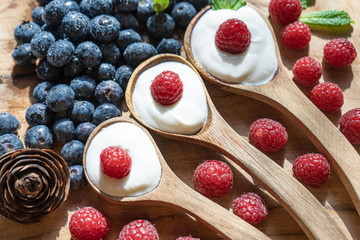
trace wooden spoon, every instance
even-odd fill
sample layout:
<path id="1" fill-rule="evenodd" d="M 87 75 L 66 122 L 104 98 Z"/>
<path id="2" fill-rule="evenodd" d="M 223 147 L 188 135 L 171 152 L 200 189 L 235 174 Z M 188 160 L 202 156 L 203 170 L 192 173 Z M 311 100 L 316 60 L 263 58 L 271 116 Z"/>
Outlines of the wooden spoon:
<path id="1" fill-rule="evenodd" d="M 310 239 L 350 239 L 335 222 L 318 201 L 306 188 L 277 164 L 250 144 L 235 132 L 221 116 L 215 107 L 203 84 L 204 90 L 207 98 L 208 108 L 208 116 L 205 125 L 198 133 L 191 135 L 187 135 L 170 133 L 158 130 L 145 124 L 137 114 L 133 106 L 132 97 L 137 79 L 142 72 L 162 62 L 169 61 L 176 61 L 185 64 L 194 70 L 198 74 L 195 68 L 183 58 L 179 56 L 171 54 L 159 54 L 145 61 L 136 68 L 129 81 L 125 96 L 127 105 L 132 115 L 141 123 L 153 131 L 163 136 L 175 139 L 195 143 L 213 149 L 226 156 L 238 164 L 254 178 L 275 197 L 298 223 Z"/>
<path id="2" fill-rule="evenodd" d="M 114 203 L 143 204 L 143 205 L 152 204 L 162 204 L 175 206 L 196 217 L 225 239 L 251 239 L 255 240 L 260 239 L 270 239 L 263 233 L 237 216 L 190 188 L 175 175 L 167 164 L 162 155 L 155 142 L 149 133 L 134 120 L 130 118 L 119 117 L 108 120 L 99 125 L 91 134 L 85 146 L 83 161 L 83 165 L 85 170 L 85 175 L 91 187 L 102 197 Z M 96 134 L 104 128 L 118 122 L 127 122 L 136 125 L 142 129 L 151 141 L 157 153 L 162 169 L 162 173 L 160 181 L 157 187 L 149 193 L 136 197 L 116 197 L 108 195 L 94 185 L 89 177 L 86 167 L 86 155 L 89 145 Z"/>

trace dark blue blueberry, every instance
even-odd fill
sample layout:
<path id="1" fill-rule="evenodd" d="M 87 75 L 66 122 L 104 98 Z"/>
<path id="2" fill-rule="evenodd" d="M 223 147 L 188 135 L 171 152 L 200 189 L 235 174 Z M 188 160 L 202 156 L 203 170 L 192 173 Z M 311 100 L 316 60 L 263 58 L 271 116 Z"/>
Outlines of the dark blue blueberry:
<path id="1" fill-rule="evenodd" d="M 85 68 L 76 54 L 74 54 L 70 60 L 68 64 L 66 64 L 63 68 L 64 72 L 64 76 L 68 78 L 73 78 L 78 76 L 82 73 Z"/>
<path id="2" fill-rule="evenodd" d="M 193 17 L 195 16 L 197 11 L 193 5 L 187 2 L 179 2 L 181 3 L 177 3 L 173 8 L 171 12 L 171 14 L 177 25 L 183 28 L 186 28 L 190 22 Z"/>
<path id="3" fill-rule="evenodd" d="M 8 133 L 13 133 L 17 131 L 19 129 L 20 125 L 19 121 L 18 120 L 13 114 L 6 112 L 1 112 L 0 115 L 0 135 Z"/>
<path id="4" fill-rule="evenodd" d="M 18 44 L 15 48 L 12 54 L 12 57 L 15 63 L 16 64 L 20 66 L 29 65 L 27 64 L 32 64 L 35 62 L 35 58 L 31 50 L 31 44 L 29 43 L 21 43 L 23 44 Z"/>
<path id="5" fill-rule="evenodd" d="M 95 43 L 88 41 L 79 44 L 76 48 L 75 52 L 78 57 L 84 66 L 91 68 L 96 66 L 99 65 L 102 59 L 102 53 L 100 49 Z"/>
<path id="6" fill-rule="evenodd" d="M 17 42 L 18 43 L 30 43 L 31 40 L 33 36 L 41 31 L 40 26 L 37 24 L 31 21 L 25 21 L 17 26 L 16 27 L 14 33 L 15 39 Z"/>
<path id="7" fill-rule="evenodd" d="M 84 172 L 83 166 L 81 165 L 74 165 L 69 167 L 70 179 L 70 189 L 74 191 L 77 191 L 83 188 L 87 183 Z"/>
<path id="8" fill-rule="evenodd" d="M 83 41 L 89 34 L 89 29 L 90 19 L 86 15 L 76 11 L 71 11 L 65 15 L 62 21 L 62 25 L 65 36 L 67 38 L 71 41 L 75 43 L 77 43 Z"/>
<path id="9" fill-rule="evenodd" d="M 68 85 L 64 84 L 58 84 L 53 87 L 48 93 L 48 95 L 45 101 L 46 104 L 49 109 L 55 112 L 59 112 L 64 111 L 70 108 L 73 104 L 75 98 L 75 94 L 74 92 Z"/>
<path id="10" fill-rule="evenodd" d="M 175 39 L 171 38 L 167 39 L 165 38 L 163 39 L 162 39 L 160 43 L 159 43 L 157 47 L 157 51 L 159 54 L 162 53 L 171 53 L 175 54 L 180 55 L 181 50 L 181 46 L 179 42 Z"/>
<path id="11" fill-rule="evenodd" d="M 70 12 L 71 11 L 75 11 L 79 12 L 80 10 L 79 4 L 75 1 L 70 1 L 66 0 L 65 5 L 67 5 Z"/>
<path id="12" fill-rule="evenodd" d="M 90 27 L 90 32 L 93 38 L 98 41 L 103 42 L 107 42 L 115 40 L 118 36 L 120 31 L 121 26 L 119 22 L 115 17 L 108 15 L 99 15 L 91 20 Z"/>
<path id="13" fill-rule="evenodd" d="M 31 48 L 32 52 L 35 57 L 42 58 L 46 57 L 48 49 L 50 48 L 50 46 L 54 44 L 56 40 L 53 34 L 47 31 L 42 31 L 38 33 L 34 35 L 34 36 L 31 40 Z"/>
<path id="14" fill-rule="evenodd" d="M 112 64 L 108 63 L 101 63 L 97 69 L 96 70 L 96 80 L 98 81 L 109 80 L 113 80 L 115 76 L 115 72 L 116 72 L 115 68 Z"/>
<path id="15" fill-rule="evenodd" d="M 75 134 L 77 139 L 85 143 L 92 132 L 96 127 L 97 126 L 90 122 L 83 122 L 78 125 L 75 130 Z"/>
<path id="16" fill-rule="evenodd" d="M 158 13 L 148 18 L 147 22 L 146 23 L 147 28 L 151 36 L 155 38 L 160 39 L 169 37 L 173 34 L 175 27 L 175 22 L 174 20 L 169 14 L 165 13 Z"/>
<path id="17" fill-rule="evenodd" d="M 90 0 L 89 3 L 89 8 L 90 16 L 93 18 L 99 15 L 113 15 L 114 13 L 115 8 L 113 0 Z"/>
<path id="18" fill-rule="evenodd" d="M 115 15 L 116 18 L 120 23 L 122 29 L 137 29 L 139 25 L 139 24 L 136 18 L 132 13 L 126 12 L 117 12 Z"/>
<path id="19" fill-rule="evenodd" d="M 155 14 L 155 11 L 153 7 L 153 0 L 140 0 L 138 4 L 136 15 L 138 22 L 142 23 L 146 23 L 147 19 L 151 16 Z"/>
<path id="20" fill-rule="evenodd" d="M 72 57 L 75 51 L 75 47 L 74 46 L 70 41 L 66 40 L 59 40 L 49 47 L 47 54 L 47 58 L 48 62 L 54 66 L 59 67 L 61 67 L 68 63 Z"/>
<path id="21" fill-rule="evenodd" d="M 89 17 L 91 17 L 90 8 L 90 6 L 91 0 L 81 0 L 80 5 L 79 3 L 80 8 L 80 12 L 81 12 Z"/>
<path id="22" fill-rule="evenodd" d="M 120 104 L 122 97 L 123 99 L 124 93 L 122 89 L 119 84 L 112 80 L 107 80 L 101 82 L 96 86 L 94 95 L 97 100 L 100 104 L 105 103 L 111 103 L 116 105 Z"/>
<path id="23" fill-rule="evenodd" d="M 46 98 L 50 90 L 54 85 L 53 83 L 49 82 L 41 82 L 34 87 L 33 92 L 33 96 L 35 100 L 36 103 L 45 103 Z"/>
<path id="24" fill-rule="evenodd" d="M 126 12 L 131 12 L 136 10 L 138 5 L 139 0 L 114 0 L 117 8 L 119 11 Z"/>
<path id="25" fill-rule="evenodd" d="M 53 112 L 48 109 L 46 105 L 43 103 L 35 103 L 28 108 L 25 115 L 25 118 L 27 122 L 30 126 L 41 125 L 46 125 L 50 123 L 52 121 L 53 117 Z"/>
<path id="26" fill-rule="evenodd" d="M 126 63 L 132 65 L 132 66 L 136 66 L 138 65 L 145 60 L 157 54 L 157 52 L 155 48 L 150 44 L 149 43 L 137 42 L 138 43 L 133 43 L 128 46 L 125 50 L 123 54 Z"/>
<path id="27" fill-rule="evenodd" d="M 69 8 L 66 4 L 64 0 L 54 0 L 45 6 L 45 8 L 44 13 L 42 18 L 44 22 L 48 25 L 57 26 L 61 25 L 63 17 L 69 12 Z"/>
<path id="28" fill-rule="evenodd" d="M 44 6 L 48 4 L 48 3 L 52 1 L 53 0 L 36 0 L 39 4 L 40 6 Z"/>
<path id="29" fill-rule="evenodd" d="M 116 41 L 121 51 L 123 52 L 127 46 L 131 44 L 131 43 L 140 42 L 142 41 L 140 34 L 135 31 L 136 30 L 131 29 L 128 29 L 120 31 L 118 38 Z"/>
<path id="30" fill-rule="evenodd" d="M 42 16 L 44 12 L 44 7 L 40 6 L 38 7 L 37 7 L 33 10 L 31 15 L 33 22 L 34 22 L 40 26 L 42 26 L 44 23 L 42 19 Z"/>
<path id="31" fill-rule="evenodd" d="M 119 47 L 114 43 L 103 43 L 99 45 L 100 50 L 101 48 L 102 54 L 102 62 L 110 63 L 115 66 L 118 65 L 121 57 L 121 53 Z"/>
<path id="32" fill-rule="evenodd" d="M 36 67 L 36 73 L 38 78 L 43 81 L 55 82 L 60 79 L 62 78 L 63 73 L 63 69 L 61 68 L 56 67 L 50 64 L 47 60 L 43 59 L 41 59 Z"/>
<path id="33" fill-rule="evenodd" d="M 63 29 L 61 25 L 59 26 L 53 26 L 45 24 L 43 26 L 42 24 L 41 30 L 43 31 L 47 31 L 52 33 L 57 40 L 62 39 L 66 38 L 65 37 Z"/>
<path id="34" fill-rule="evenodd" d="M 78 4 L 80 4 L 81 0 L 65 0 L 66 2 L 73 1 L 77 3 Z"/>
<path id="35" fill-rule="evenodd" d="M 6 153 L 24 148 L 22 141 L 14 134 L 5 134 L 0 136 L 0 156 L 1 156 Z"/>
<path id="36" fill-rule="evenodd" d="M 81 142 L 77 140 L 71 140 L 64 145 L 61 150 L 61 156 L 62 156 L 69 166 L 74 165 L 80 165 L 82 164 L 82 160 L 84 149 L 84 144 Z"/>
<path id="37" fill-rule="evenodd" d="M 95 110 L 93 117 L 93 120 L 96 125 L 98 125 L 103 122 L 114 117 L 118 117 L 122 115 L 121 110 L 116 106 L 110 103 L 106 103 L 99 105 Z"/>
<path id="38" fill-rule="evenodd" d="M 93 96 L 95 88 L 96 88 L 96 81 L 93 79 L 87 76 L 82 76 L 75 78 L 70 82 L 70 86 L 75 93 L 75 98 L 78 99 L 89 99 Z"/>
<path id="39" fill-rule="evenodd" d="M 188 2 L 192 4 L 196 9 L 198 11 L 199 11 L 204 7 L 208 5 L 210 5 L 210 0 L 186 0 L 186 2 Z"/>
<path id="40" fill-rule="evenodd" d="M 69 110 L 70 114 L 70 117 L 73 122 L 78 123 L 87 122 L 91 122 L 95 109 L 94 105 L 90 102 L 82 100 L 75 100 L 73 107 Z"/>
<path id="41" fill-rule="evenodd" d="M 43 125 L 37 125 L 32 127 L 26 132 L 25 137 L 25 146 L 29 148 L 50 149 L 52 148 L 53 144 L 53 135 L 51 131 L 47 126 Z"/>
<path id="42" fill-rule="evenodd" d="M 53 125 L 53 131 L 55 135 L 57 140 L 61 143 L 65 143 L 71 140 L 75 139 L 75 126 L 73 122 L 68 118 L 60 118 L 55 121 Z"/>
<path id="43" fill-rule="evenodd" d="M 117 70 L 115 76 L 115 80 L 122 88 L 125 91 L 129 80 L 134 70 L 134 68 L 128 65 L 121 65 Z"/>

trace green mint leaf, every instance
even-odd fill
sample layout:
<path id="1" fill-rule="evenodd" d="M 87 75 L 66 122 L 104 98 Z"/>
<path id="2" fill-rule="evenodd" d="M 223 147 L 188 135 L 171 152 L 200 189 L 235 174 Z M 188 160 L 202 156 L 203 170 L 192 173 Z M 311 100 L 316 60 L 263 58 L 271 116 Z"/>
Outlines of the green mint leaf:
<path id="1" fill-rule="evenodd" d="M 226 9 L 237 10 L 247 4 L 245 0 L 211 0 L 211 4 L 212 10 Z"/>
<path id="2" fill-rule="evenodd" d="M 164 11 L 169 5 L 169 0 L 153 0 L 153 7 L 156 13 L 160 13 Z"/>
<path id="3" fill-rule="evenodd" d="M 302 4 L 302 8 L 304 9 L 308 7 L 308 5 L 314 0 L 300 0 L 301 4 Z"/>

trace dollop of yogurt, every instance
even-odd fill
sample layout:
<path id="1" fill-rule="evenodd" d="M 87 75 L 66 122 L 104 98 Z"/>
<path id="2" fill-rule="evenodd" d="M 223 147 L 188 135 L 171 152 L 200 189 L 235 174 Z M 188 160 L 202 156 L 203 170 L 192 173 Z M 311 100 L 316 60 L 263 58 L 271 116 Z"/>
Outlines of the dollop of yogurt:
<path id="1" fill-rule="evenodd" d="M 231 83 L 241 83 L 247 85 L 261 85 L 266 83 L 272 79 L 277 70 L 278 66 L 275 45 L 272 34 L 268 26 L 259 13 L 252 8 L 246 5 L 236 11 L 228 9 L 223 9 L 214 11 L 210 9 L 202 15 L 194 26 L 191 36 L 191 47 L 193 55 L 198 64 L 206 71 L 220 80 Z M 215 44 L 215 35 L 220 25 L 225 21 L 232 18 L 236 18 L 242 20 L 247 26 L 251 34 L 251 41 L 248 49 L 244 52 L 240 54 L 229 54 L 218 49 Z"/>
<path id="2" fill-rule="evenodd" d="M 144 123 L 156 129 L 167 132 L 182 134 L 193 134 L 199 131 L 203 126 L 207 119 L 208 109 L 205 92 L 200 78 L 194 70 L 185 64 L 174 61 L 169 61 L 158 64 L 146 70 L 140 74 L 137 80 L 132 97 L 132 102 L 136 113 Z M 152 82 L 156 76 L 165 70 L 169 70 L 178 74 L 183 84 L 183 91 L 182 96 L 179 101 L 172 105 L 168 106 L 163 106 L 157 103 L 152 97 L 150 87 Z"/>
<path id="3" fill-rule="evenodd" d="M 91 141 L 86 154 L 86 169 L 88 177 L 93 184 L 104 193 L 114 197 L 122 197 L 139 196 L 149 192 L 156 188 L 161 178 L 161 165 L 156 151 L 152 142 L 144 131 L 139 127 L 133 124 L 125 122 L 118 122 L 105 127 L 98 132 Z M 110 146 L 118 146 L 127 151 L 132 160 L 130 172 L 125 178 L 114 178 L 107 175 L 101 170 L 100 161 L 100 155 L 101 151 Z"/>

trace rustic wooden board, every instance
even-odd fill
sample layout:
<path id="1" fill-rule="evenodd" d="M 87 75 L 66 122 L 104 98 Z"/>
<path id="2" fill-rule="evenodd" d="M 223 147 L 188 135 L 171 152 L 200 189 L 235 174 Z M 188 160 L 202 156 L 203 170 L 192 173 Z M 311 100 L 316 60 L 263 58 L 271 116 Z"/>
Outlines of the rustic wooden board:
<path id="1" fill-rule="evenodd" d="M 205 239 L 220 239 L 217 235 L 198 221 L 176 209 L 162 206 L 120 205 L 111 204 L 102 200 L 89 186 L 78 192 L 71 192 L 67 201 L 58 209 L 44 218 L 39 224 L 24 225 L 13 222 L 0 217 L 0 239 L 70 239 L 67 224 L 71 214 L 80 207 L 90 205 L 97 208 L 109 217 L 112 227 L 106 239 L 116 239 L 123 225 L 136 218 L 146 218 L 155 224 L 162 239 L 175 239 L 179 236 L 191 235 Z M 34 86 L 38 83 L 33 66 L 21 67 L 14 66 L 11 56 L 12 51 L 16 44 L 13 35 L 14 28 L 23 20 L 30 20 L 31 9 L 36 6 L 35 0 L 2 0 L 0 4 L 0 50 L 2 54 L 0 61 L 0 111 L 9 111 L 19 118 L 22 124 L 19 134 L 22 140 L 28 126 L 24 118 L 26 109 L 33 103 L 32 92 Z M 263 103 L 216 89 L 211 84 L 206 84 L 215 105 L 221 114 L 239 134 L 246 137 L 250 124 L 258 118 L 267 117 L 281 122 L 287 129 L 289 136 L 288 144 L 283 151 L 269 156 L 289 172 L 296 157 L 305 153 L 318 151 L 297 126 L 276 110 Z M 232 200 L 244 192 L 252 191 L 261 195 L 268 205 L 270 214 L 266 220 L 257 226 L 262 231 L 274 239 L 307 239 L 298 225 L 270 194 L 263 189 L 247 174 L 229 161 L 234 171 L 234 186 L 232 191 L 222 198 L 213 200 L 227 209 L 231 208 Z M 192 175 L 197 165 L 205 160 L 210 159 L 228 160 L 219 154 L 202 147 L 167 139 L 153 134 L 155 140 L 172 170 L 189 186 L 193 188 Z M 329 183 L 321 189 L 308 188 L 325 207 L 334 219 L 356 239 L 360 239 L 360 219 L 347 193 L 337 175 L 333 172 Z M 351 67 L 343 70 L 334 70 L 324 65 L 324 73 L 321 81 L 335 82 L 344 90 L 345 102 L 340 112 L 326 115 L 336 126 L 340 115 L 353 108 L 360 107 L 359 90 L 360 92 L 360 60 L 359 56 Z M 360 10 L 356 0 L 349 0 L 345 2 L 332 0 L 326 1 L 316 0 L 305 12 L 330 9 L 346 10 L 356 22 L 353 26 L 353 31 L 346 36 L 353 42 L 356 48 L 360 51 L 360 18 L 358 14 Z M 322 60 L 322 48 L 328 40 L 339 36 L 333 35 L 326 35 L 314 32 L 309 48 L 301 51 L 293 51 L 285 48 L 280 44 L 282 59 L 289 72 L 297 59 L 307 55 Z M 268 15 L 267 8 L 269 0 L 248 0 L 259 7 L 264 14 Z M 275 32 L 278 36 L 281 28 L 274 25 Z M 310 89 L 302 88 L 305 95 L 309 94 Z M 359 153 L 360 147 L 355 146 Z"/>

